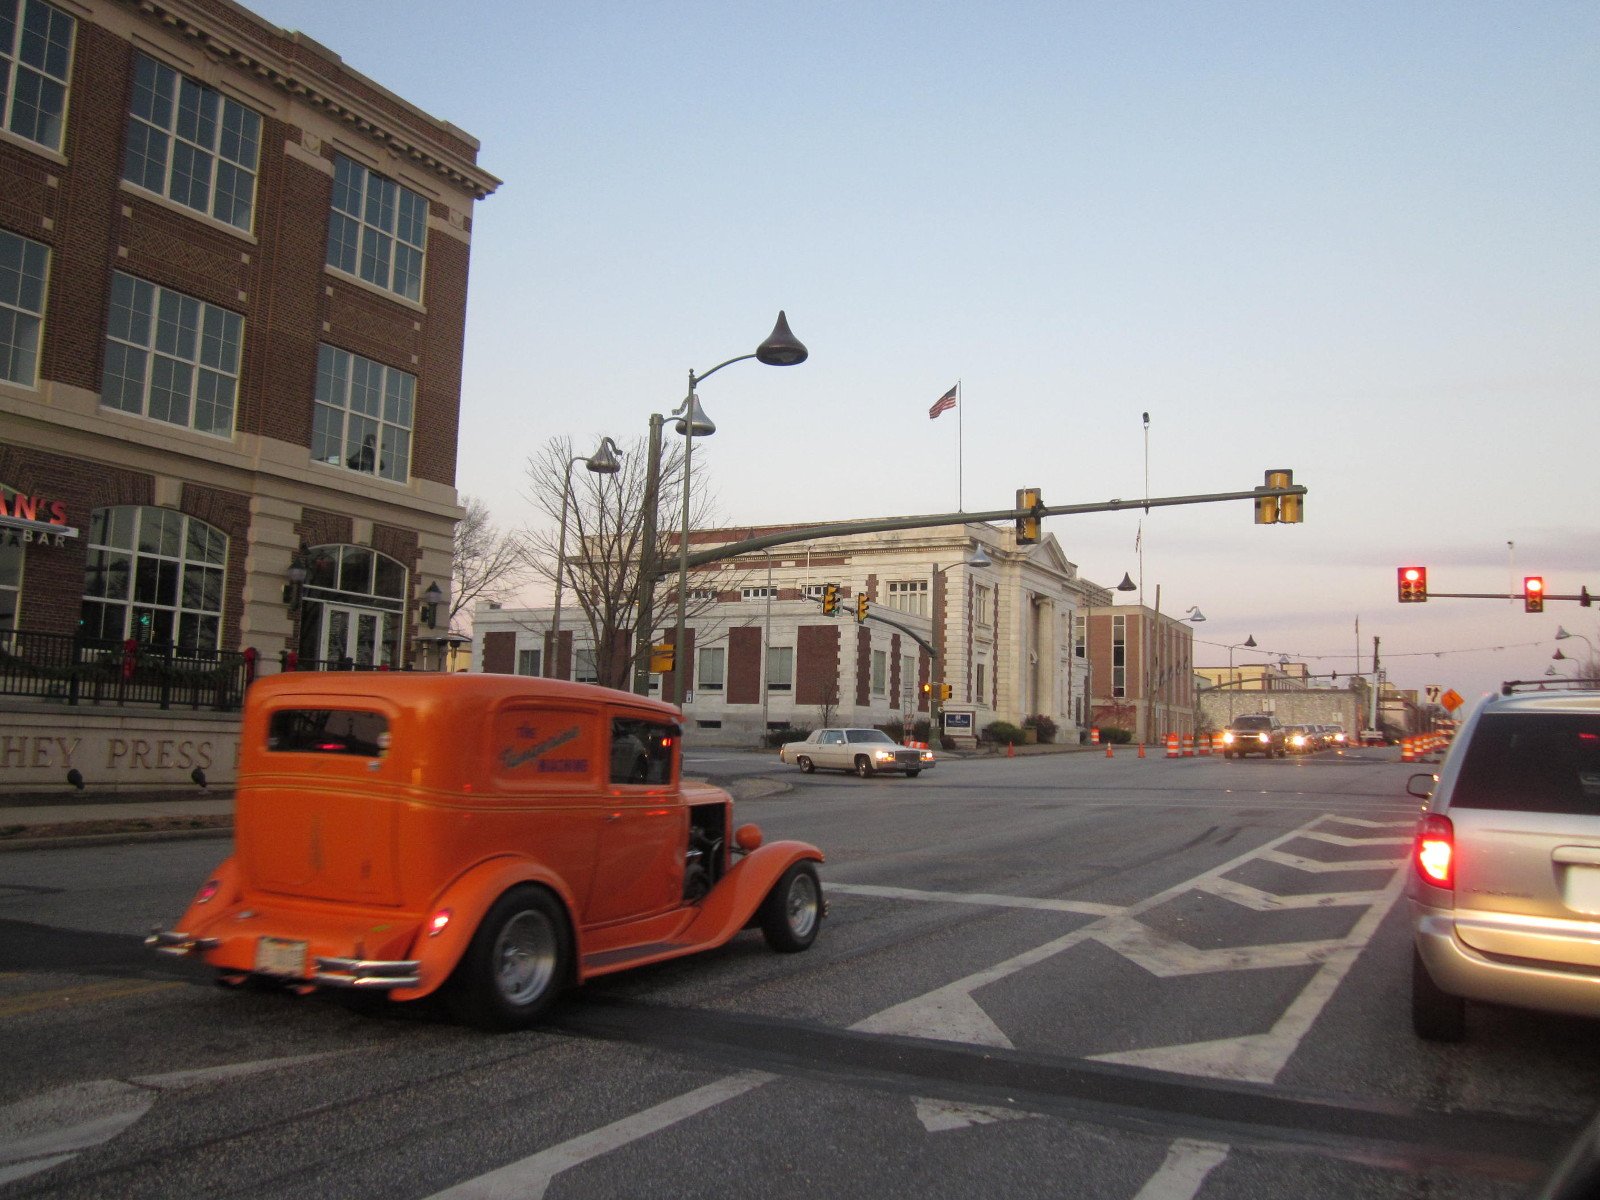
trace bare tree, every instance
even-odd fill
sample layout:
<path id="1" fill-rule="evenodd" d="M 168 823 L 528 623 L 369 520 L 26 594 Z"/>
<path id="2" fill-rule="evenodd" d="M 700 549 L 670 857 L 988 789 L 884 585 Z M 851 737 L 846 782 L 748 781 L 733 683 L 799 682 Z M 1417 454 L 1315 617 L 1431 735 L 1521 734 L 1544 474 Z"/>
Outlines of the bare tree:
<path id="1" fill-rule="evenodd" d="M 547 528 L 525 531 L 522 537 L 532 572 L 554 586 L 560 554 L 559 535 L 563 503 L 566 507 L 567 534 L 563 588 L 584 618 L 594 642 L 598 680 L 602 685 L 624 689 L 629 687 L 637 653 L 648 654 L 652 631 L 645 631 L 634 645 L 647 481 L 647 442 L 639 438 L 621 453 L 622 470 L 610 475 L 573 469 L 570 499 L 564 496 L 568 468 L 575 456 L 570 438 L 554 438 L 526 464 L 530 501 L 551 519 Z M 659 615 L 668 609 L 661 601 L 675 595 L 676 581 L 669 568 L 675 562 L 679 535 L 674 515 L 682 512 L 682 447 L 669 443 L 663 448 L 657 498 L 657 535 L 654 559 L 658 565 L 654 609 Z M 692 529 L 711 526 L 715 499 L 704 481 L 703 466 L 696 469 L 690 516 Z M 690 603 L 690 614 L 707 609 L 711 602 Z M 725 577 L 719 577 L 718 587 L 729 587 Z"/>
<path id="2" fill-rule="evenodd" d="M 482 600 L 503 600 L 515 593 L 530 577 L 531 569 L 522 539 L 517 533 L 501 531 L 494 522 L 487 504 L 478 497 L 463 494 L 461 499 L 465 512 L 454 531 L 452 577 L 448 627 L 454 632 L 456 616 Z"/>

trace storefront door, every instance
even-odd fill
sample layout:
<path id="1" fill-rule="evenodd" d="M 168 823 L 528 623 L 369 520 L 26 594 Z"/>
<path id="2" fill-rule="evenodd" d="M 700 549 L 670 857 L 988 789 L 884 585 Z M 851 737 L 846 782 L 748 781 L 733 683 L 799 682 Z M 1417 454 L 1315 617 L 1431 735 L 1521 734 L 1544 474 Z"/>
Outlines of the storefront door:
<path id="1" fill-rule="evenodd" d="M 392 627 L 396 615 L 380 611 L 328 604 L 324 607 L 323 638 L 319 658 L 335 662 L 348 658 L 356 667 L 368 667 L 380 664 L 382 647 L 395 641 L 396 632 Z"/>

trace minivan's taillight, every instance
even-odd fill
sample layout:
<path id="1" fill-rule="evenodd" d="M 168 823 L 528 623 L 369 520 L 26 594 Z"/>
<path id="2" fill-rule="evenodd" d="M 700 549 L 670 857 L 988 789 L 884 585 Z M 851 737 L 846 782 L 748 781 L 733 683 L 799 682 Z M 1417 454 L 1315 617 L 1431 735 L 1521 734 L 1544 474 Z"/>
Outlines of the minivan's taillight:
<path id="1" fill-rule="evenodd" d="M 1440 815 L 1428 815 L 1421 820 L 1416 837 L 1413 861 L 1422 880 L 1435 887 L 1454 889 L 1454 842 L 1453 825 L 1447 817 Z"/>

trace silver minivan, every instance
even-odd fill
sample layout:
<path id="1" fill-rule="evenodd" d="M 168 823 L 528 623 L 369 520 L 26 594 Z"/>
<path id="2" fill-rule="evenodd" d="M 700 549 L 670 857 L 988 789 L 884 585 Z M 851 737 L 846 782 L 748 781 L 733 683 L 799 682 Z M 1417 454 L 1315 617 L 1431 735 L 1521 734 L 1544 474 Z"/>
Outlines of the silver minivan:
<path id="1" fill-rule="evenodd" d="M 1434 782 L 1432 775 L 1413 775 L 1407 790 L 1428 800 L 1417 830 L 1408 890 L 1414 936 L 1412 1014 L 1418 1036 L 1449 1042 L 1464 1037 L 1466 1001 L 1475 1000 L 1584 1016 L 1600 1016 L 1600 690 L 1518 691 L 1535 685 L 1507 685 L 1501 694 L 1485 700 L 1462 727 Z"/>

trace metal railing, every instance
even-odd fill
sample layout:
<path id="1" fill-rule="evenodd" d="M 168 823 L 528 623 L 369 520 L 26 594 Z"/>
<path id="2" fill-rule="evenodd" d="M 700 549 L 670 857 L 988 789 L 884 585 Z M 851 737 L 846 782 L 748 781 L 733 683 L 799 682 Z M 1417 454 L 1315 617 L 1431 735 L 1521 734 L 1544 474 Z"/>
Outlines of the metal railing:
<path id="1" fill-rule="evenodd" d="M 88 704 L 149 705 L 230 711 L 240 708 L 246 686 L 253 674 L 253 652 L 181 650 L 173 646 L 89 639 L 63 634 L 13 630 L 0 632 L 0 695 L 60 701 L 70 705 Z"/>

